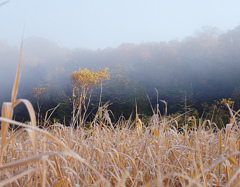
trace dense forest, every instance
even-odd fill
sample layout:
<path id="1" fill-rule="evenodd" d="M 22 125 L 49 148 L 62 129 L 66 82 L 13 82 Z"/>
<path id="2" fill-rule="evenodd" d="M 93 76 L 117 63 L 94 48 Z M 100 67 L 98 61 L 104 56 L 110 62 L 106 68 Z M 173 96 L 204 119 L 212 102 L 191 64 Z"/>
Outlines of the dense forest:
<path id="1" fill-rule="evenodd" d="M 70 100 L 72 97 L 70 74 L 74 71 L 86 68 L 93 71 L 97 71 L 106 67 L 109 68 L 110 80 L 103 81 L 102 98 L 103 104 L 109 101 L 109 109 L 113 114 L 112 119 L 117 120 L 122 115 L 128 118 L 131 114 L 135 114 L 136 105 L 137 103 L 138 112 L 142 118 L 152 115 L 151 104 L 154 109 L 159 102 L 161 111 L 164 112 L 165 105 L 159 100 L 163 100 L 167 102 L 168 115 L 173 117 L 186 112 L 190 115 L 194 115 L 199 118 L 202 117 L 211 119 L 216 121 L 220 120 L 221 124 L 227 123 L 228 115 L 227 109 L 222 104 L 223 98 L 234 101 L 232 106 L 236 110 L 240 109 L 240 26 L 237 27 L 224 33 L 213 27 L 203 27 L 201 31 L 180 41 L 174 40 L 167 42 L 145 42 L 138 44 L 124 43 L 116 48 L 108 48 L 101 50 L 79 49 L 68 49 L 60 47 L 55 43 L 42 38 L 33 37 L 24 40 L 20 86 L 18 97 L 28 99 L 33 103 L 36 113 L 40 110 L 40 114 L 39 118 L 44 118 L 46 111 L 55 107 L 60 103 L 60 105 L 54 112 L 52 116 L 52 120 L 57 120 L 66 124 L 70 123 L 72 115 L 72 104 Z M 19 49 L 4 42 L 0 42 L 0 60 L 1 64 L 0 75 L 0 88 L 1 92 L 0 99 L 1 103 L 10 100 L 11 91 L 16 71 L 19 53 Z M 101 88 L 94 88 L 88 113 L 93 112 L 88 118 L 93 118 L 99 102 Z M 15 119 L 22 121 L 28 121 L 28 115 L 23 113 L 20 105 L 15 112 Z M 37 88 L 42 88 L 41 95 L 36 93 Z"/>

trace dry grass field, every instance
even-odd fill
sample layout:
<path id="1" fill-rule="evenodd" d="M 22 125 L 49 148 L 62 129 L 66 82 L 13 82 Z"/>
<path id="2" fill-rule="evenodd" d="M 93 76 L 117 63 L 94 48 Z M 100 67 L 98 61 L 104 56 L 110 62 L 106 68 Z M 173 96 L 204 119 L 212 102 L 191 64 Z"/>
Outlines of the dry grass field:
<path id="1" fill-rule="evenodd" d="M 117 128 L 113 129 L 104 125 L 96 125 L 91 129 L 67 127 L 57 124 L 51 126 L 45 130 L 11 121 L 8 122 L 24 126 L 19 131 L 8 131 L 6 142 L 2 148 L 2 165 L 0 166 L 1 178 L 0 186 L 84 186 L 239 186 L 239 177 L 240 173 L 239 164 L 239 130 L 236 125 L 230 130 L 231 125 L 228 125 L 227 133 L 220 130 L 213 132 L 212 128 L 206 129 L 203 125 L 194 130 L 189 131 L 186 129 L 179 134 L 176 130 L 162 123 L 150 124 L 150 126 L 139 131 L 131 126 L 128 121 L 120 121 Z"/>
<path id="2" fill-rule="evenodd" d="M 101 108 L 102 114 L 96 117 L 89 128 L 71 126 L 67 127 L 57 123 L 44 128 L 39 128 L 36 122 L 35 112 L 30 102 L 24 99 L 16 100 L 19 79 L 20 59 L 13 89 L 11 102 L 3 103 L 2 110 L 2 114 L 0 118 L 1 124 L 0 186 L 99 186 L 142 186 L 146 187 L 157 186 L 240 186 L 240 143 L 239 139 L 240 131 L 236 117 L 238 113 L 229 108 L 231 119 L 224 129 L 218 129 L 216 125 L 206 120 L 198 123 L 193 116 L 191 119 L 195 125 L 193 129 L 183 128 L 181 132 L 175 128 L 176 122 L 167 118 L 162 119 L 156 113 L 148 124 L 143 124 L 138 118 L 134 121 L 121 118 L 116 124 L 112 124 L 108 114 L 109 110 Z M 31 120 L 30 124 L 25 124 L 12 120 L 13 108 L 21 102 L 24 103 L 28 110 Z M 19 128 L 9 128 L 13 125 Z"/>

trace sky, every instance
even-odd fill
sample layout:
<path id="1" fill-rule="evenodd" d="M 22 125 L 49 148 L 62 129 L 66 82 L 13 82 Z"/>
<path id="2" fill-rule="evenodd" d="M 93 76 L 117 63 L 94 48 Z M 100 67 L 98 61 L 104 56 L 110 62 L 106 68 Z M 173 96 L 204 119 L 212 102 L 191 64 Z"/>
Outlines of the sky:
<path id="1" fill-rule="evenodd" d="M 22 36 L 25 24 L 24 39 L 34 36 L 45 38 L 57 43 L 60 47 L 74 48 L 104 49 L 108 47 L 117 47 L 123 43 L 131 43 L 138 44 L 142 42 L 155 42 L 175 40 L 182 40 L 187 36 L 191 36 L 205 26 L 211 26 L 216 27 L 223 32 L 233 29 L 240 24 L 240 1 L 236 0 L 10 0 L 5 4 L 0 7 L 0 41 L 16 46 L 20 46 Z M 0 4 L 5 2 L 5 0 L 0 0 Z"/>

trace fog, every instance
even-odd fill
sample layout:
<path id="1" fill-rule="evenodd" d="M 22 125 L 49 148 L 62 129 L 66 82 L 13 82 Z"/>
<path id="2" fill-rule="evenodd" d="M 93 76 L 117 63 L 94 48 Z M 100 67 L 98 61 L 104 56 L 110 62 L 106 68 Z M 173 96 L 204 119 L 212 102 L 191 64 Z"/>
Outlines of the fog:
<path id="1" fill-rule="evenodd" d="M 22 36 L 24 31 L 21 76 L 18 98 L 25 98 L 31 100 L 36 110 L 36 100 L 32 88 L 44 85 L 48 87 L 42 99 L 42 109 L 43 113 L 61 103 L 60 107 L 56 111 L 53 116 L 61 120 L 65 119 L 70 120 L 71 116 L 71 104 L 68 99 L 72 96 L 71 90 L 70 73 L 76 70 L 86 68 L 96 71 L 102 68 L 108 67 L 112 78 L 103 87 L 103 102 L 111 101 L 110 108 L 117 117 L 121 115 L 128 117 L 135 109 L 135 105 L 137 100 L 139 113 L 146 115 L 151 115 L 151 110 L 147 96 L 148 95 L 154 107 L 157 101 L 155 87 L 159 93 L 159 99 L 165 100 L 168 104 L 168 113 L 184 112 L 184 99 L 187 98 L 187 104 L 201 113 L 210 106 L 223 98 L 232 98 L 235 102 L 234 107 L 239 110 L 240 104 L 240 84 L 236 81 L 240 79 L 240 57 L 239 53 L 240 43 L 240 26 L 236 17 L 240 17 L 236 2 L 232 1 L 225 2 L 221 1 L 203 1 L 195 3 L 186 0 L 179 2 L 169 1 L 165 2 L 152 0 L 148 1 L 124 1 L 114 2 L 105 0 L 100 2 L 78 1 L 38 1 L 30 2 L 24 1 L 10 1 L 0 7 L 0 16 L 5 19 L 0 19 L 1 30 L 0 41 L 0 104 L 4 101 L 10 101 L 11 90 L 16 72 Z M 99 90 L 96 90 L 93 96 L 93 108 L 99 97 Z M 21 113 L 19 120 L 26 121 L 26 115 Z M 7 16 L 11 12 L 11 16 Z"/>
<path id="2" fill-rule="evenodd" d="M 143 42 L 152 42 L 169 41 L 175 39 L 181 40 L 199 31 L 204 26 L 211 26 L 216 27 L 223 32 L 234 28 L 240 24 L 239 20 L 240 14 L 239 10 L 240 2 L 233 0 L 223 1 L 225 0 L 204 0 L 200 1 L 184 0 L 179 1 L 175 0 L 170 1 L 156 0 L 123 0 L 119 1 L 103 0 L 100 1 L 96 0 L 90 1 L 80 0 L 76 1 L 72 0 L 54 0 L 50 1 L 44 0 L 37 0 L 33 1 L 25 0 L 10 0 L 8 3 L 0 7 L 0 34 L 0 41 L 4 41 L 12 45 L 19 46 L 22 37 L 24 25 L 25 27 L 24 38 L 35 37 L 41 37 L 53 41 L 62 47 L 75 48 L 104 49 L 108 47 L 117 47 L 123 43 L 130 43 L 139 44 Z M 0 3 L 5 1 L 1 0 Z"/>
<path id="3" fill-rule="evenodd" d="M 63 116 L 67 116 L 70 121 L 71 114 L 71 104 L 68 99 L 72 96 L 71 92 L 70 73 L 76 70 L 86 68 L 96 71 L 100 68 L 108 67 L 111 75 L 111 79 L 105 83 L 103 90 L 103 102 L 111 101 L 110 108 L 116 116 L 124 115 L 128 117 L 135 108 L 135 98 L 137 100 L 139 112 L 146 115 L 151 115 L 151 110 L 147 96 L 148 95 L 152 103 L 156 104 L 156 88 L 159 93 L 159 99 L 165 100 L 168 104 L 168 113 L 183 112 L 184 98 L 188 98 L 188 103 L 192 108 L 197 109 L 200 113 L 203 112 L 202 106 L 204 103 L 210 105 L 224 98 L 232 98 L 235 102 L 236 109 L 240 108 L 240 85 L 239 81 L 240 63 L 240 25 L 233 29 L 223 33 L 214 27 L 205 27 L 193 36 L 186 37 L 182 41 L 174 40 L 167 42 L 143 42 L 139 44 L 124 43 L 115 48 L 108 48 L 100 50 L 82 49 L 81 48 L 71 49 L 61 47 L 56 43 L 40 37 L 32 37 L 24 40 L 24 44 L 22 58 L 21 77 L 18 98 L 25 98 L 30 100 L 36 108 L 36 99 L 33 93 L 33 88 L 42 85 L 47 85 L 48 89 L 43 98 L 43 112 L 55 106 L 59 103 L 63 103 L 54 115 L 62 120 Z M 0 77 L 1 102 L 6 101 L 10 101 L 10 94 L 18 62 L 19 48 L 2 42 L 0 44 L 0 60 L 2 64 L 0 71 L 1 79 Z M 93 96 L 93 101 L 97 102 L 99 98 L 98 94 L 99 90 L 96 90 Z"/>

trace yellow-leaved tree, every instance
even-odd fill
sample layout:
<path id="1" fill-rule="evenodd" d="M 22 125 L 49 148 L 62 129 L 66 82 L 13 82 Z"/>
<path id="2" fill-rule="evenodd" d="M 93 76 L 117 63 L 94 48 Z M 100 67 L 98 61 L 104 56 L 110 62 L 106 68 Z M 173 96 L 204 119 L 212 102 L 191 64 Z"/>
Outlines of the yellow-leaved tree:
<path id="1" fill-rule="evenodd" d="M 101 69 L 97 72 L 88 70 L 87 68 L 83 69 L 80 68 L 78 71 L 75 71 L 71 73 L 72 90 L 72 99 L 71 101 L 73 105 L 72 120 L 73 124 L 82 125 L 85 123 L 87 116 L 86 117 L 89 106 L 92 92 L 94 88 L 100 87 L 102 92 L 102 88 L 103 80 L 108 80 L 110 79 L 110 75 L 108 71 L 108 68 L 102 69 Z M 101 95 L 100 97 L 100 103 L 101 101 Z"/>

